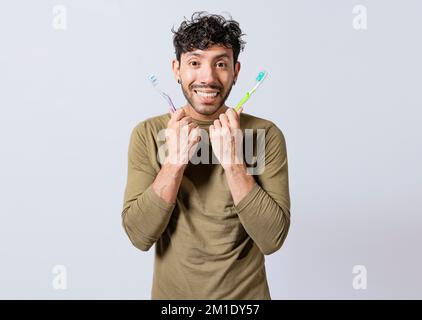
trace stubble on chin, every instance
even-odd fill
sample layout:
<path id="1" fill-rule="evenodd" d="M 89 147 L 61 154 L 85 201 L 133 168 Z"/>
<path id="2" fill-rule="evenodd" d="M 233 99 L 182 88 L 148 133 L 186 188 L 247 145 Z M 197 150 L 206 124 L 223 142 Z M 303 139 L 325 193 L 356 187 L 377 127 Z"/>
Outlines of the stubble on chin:
<path id="1" fill-rule="evenodd" d="M 199 105 L 201 106 L 196 106 L 192 104 L 191 105 L 194 109 L 197 112 L 204 115 L 211 115 L 218 111 L 222 106 L 224 104 L 220 104 L 218 107 L 214 106 L 208 106 Z"/>

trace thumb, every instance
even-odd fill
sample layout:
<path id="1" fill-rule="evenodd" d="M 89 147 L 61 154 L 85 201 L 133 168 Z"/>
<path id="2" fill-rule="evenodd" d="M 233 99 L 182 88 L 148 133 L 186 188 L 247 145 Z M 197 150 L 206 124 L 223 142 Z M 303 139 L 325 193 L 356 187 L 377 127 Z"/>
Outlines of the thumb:
<path id="1" fill-rule="evenodd" d="M 180 108 L 170 114 L 171 115 L 171 119 L 174 121 L 179 121 L 181 119 L 185 116 L 185 112 L 183 108 Z"/>

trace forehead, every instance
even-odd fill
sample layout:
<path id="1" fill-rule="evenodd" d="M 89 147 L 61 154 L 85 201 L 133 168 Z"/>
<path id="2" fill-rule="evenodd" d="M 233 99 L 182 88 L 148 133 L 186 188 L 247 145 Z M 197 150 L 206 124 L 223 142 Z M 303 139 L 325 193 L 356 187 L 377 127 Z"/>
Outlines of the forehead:
<path id="1" fill-rule="evenodd" d="M 184 53 L 181 56 L 186 59 L 193 57 L 197 57 L 203 59 L 211 59 L 211 60 L 219 58 L 223 58 L 232 59 L 233 55 L 233 51 L 231 48 L 227 48 L 223 46 L 217 45 L 213 45 L 204 50 L 196 49 L 192 51 Z"/>

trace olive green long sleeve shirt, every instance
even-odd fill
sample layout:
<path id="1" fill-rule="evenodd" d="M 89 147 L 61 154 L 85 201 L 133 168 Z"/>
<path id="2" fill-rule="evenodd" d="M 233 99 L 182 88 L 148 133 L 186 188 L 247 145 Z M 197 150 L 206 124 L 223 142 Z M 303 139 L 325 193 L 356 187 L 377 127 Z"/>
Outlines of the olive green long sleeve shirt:
<path id="1" fill-rule="evenodd" d="M 151 299 L 271 299 L 266 276 L 264 255 L 268 255 L 278 250 L 282 245 L 287 235 L 290 224 L 290 203 L 288 179 L 288 165 L 285 139 L 279 128 L 270 121 L 242 113 L 240 117 L 241 130 L 253 129 L 254 141 L 257 141 L 257 129 L 265 129 L 265 155 L 261 152 L 266 167 L 254 176 L 256 183 L 253 189 L 235 206 L 226 179 L 224 170 L 219 163 L 189 163 L 185 170 L 175 204 L 168 204 L 153 191 L 152 184 L 161 167 L 157 154 L 160 148 L 165 142 L 158 139 L 158 132 L 166 127 L 170 117 L 168 113 L 141 121 L 133 130 L 130 140 L 128 156 L 128 174 L 122 216 L 124 228 L 133 245 L 143 251 L 148 251 L 155 243 L 155 253 L 153 283 Z M 206 132 L 213 121 L 194 120 Z M 212 150 L 208 141 L 203 140 L 212 155 Z M 248 168 L 255 166 L 247 163 Z"/>

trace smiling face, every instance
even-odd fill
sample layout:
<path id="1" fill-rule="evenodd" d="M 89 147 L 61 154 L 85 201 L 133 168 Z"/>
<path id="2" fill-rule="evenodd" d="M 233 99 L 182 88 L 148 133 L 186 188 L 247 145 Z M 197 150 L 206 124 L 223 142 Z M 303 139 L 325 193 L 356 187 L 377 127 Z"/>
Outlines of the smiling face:
<path id="1" fill-rule="evenodd" d="M 176 78 L 181 80 L 182 91 L 188 102 L 188 107 L 192 107 L 198 115 L 202 115 L 203 119 L 214 119 L 213 115 L 217 114 L 219 110 L 224 104 L 238 75 L 240 68 L 240 64 L 238 61 L 234 67 L 233 49 L 217 45 L 213 45 L 204 50 L 195 50 L 181 54 L 180 65 L 178 60 L 173 60 L 173 71 Z"/>

